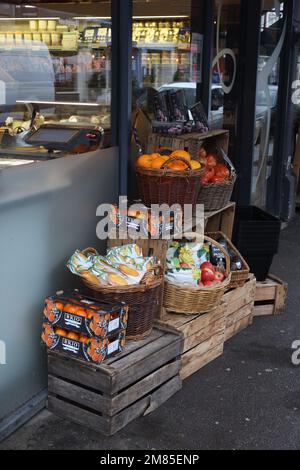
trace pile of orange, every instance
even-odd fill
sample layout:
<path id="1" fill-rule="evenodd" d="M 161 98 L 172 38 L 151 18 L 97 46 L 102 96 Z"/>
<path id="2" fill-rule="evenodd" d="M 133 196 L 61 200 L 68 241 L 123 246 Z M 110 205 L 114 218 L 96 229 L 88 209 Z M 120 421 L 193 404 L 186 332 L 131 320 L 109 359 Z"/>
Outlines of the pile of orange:
<path id="1" fill-rule="evenodd" d="M 88 336 L 71 331 L 67 331 L 59 327 L 55 329 L 55 334 L 75 341 L 79 341 L 82 343 L 86 343 L 88 342 L 90 338 Z"/>
<path id="2" fill-rule="evenodd" d="M 166 167 L 167 170 L 176 171 L 185 171 L 189 169 L 189 165 L 183 161 L 179 160 L 170 161 L 175 158 L 181 158 L 190 163 L 192 170 L 200 170 L 202 167 L 201 163 L 197 160 L 192 159 L 191 155 L 187 151 L 183 150 L 177 150 L 167 155 L 161 155 L 160 153 L 146 154 L 142 155 L 137 159 L 136 164 L 137 168 L 143 169 L 160 170 L 165 163 L 170 162 Z"/>

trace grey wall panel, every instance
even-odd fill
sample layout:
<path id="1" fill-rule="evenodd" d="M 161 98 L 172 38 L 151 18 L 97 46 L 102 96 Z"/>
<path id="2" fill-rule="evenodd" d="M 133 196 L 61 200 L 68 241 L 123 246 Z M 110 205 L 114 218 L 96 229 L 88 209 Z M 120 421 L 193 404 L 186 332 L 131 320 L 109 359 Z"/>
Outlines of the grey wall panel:
<path id="1" fill-rule="evenodd" d="M 115 202 L 118 196 L 118 149 L 109 149 L 87 155 L 66 158 L 25 167 L 19 167 L 0 172 L 0 340 L 5 341 L 7 353 L 7 365 L 0 365 L 0 428 L 2 418 L 24 403 L 46 386 L 46 372 L 45 353 L 40 343 L 43 303 L 44 297 L 59 289 L 78 285 L 77 279 L 66 270 L 65 264 L 69 256 L 77 249 L 92 245 L 101 249 L 101 244 L 96 237 L 96 210 L 98 205 L 104 202 Z"/>

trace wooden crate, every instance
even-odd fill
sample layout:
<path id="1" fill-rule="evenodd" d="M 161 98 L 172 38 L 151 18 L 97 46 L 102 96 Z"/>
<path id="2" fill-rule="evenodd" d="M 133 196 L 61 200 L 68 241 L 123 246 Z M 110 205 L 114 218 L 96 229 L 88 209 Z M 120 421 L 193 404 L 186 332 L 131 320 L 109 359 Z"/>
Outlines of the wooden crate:
<path id="1" fill-rule="evenodd" d="M 109 436 L 114 434 L 123 428 L 130 422 L 138 417 L 147 415 L 156 409 L 182 388 L 182 383 L 179 373 L 181 366 L 180 356 L 182 351 L 183 340 L 182 336 L 176 332 L 157 326 L 150 337 L 142 341 L 128 343 L 123 353 L 110 359 L 100 366 L 91 365 L 85 362 L 58 353 L 48 352 L 48 410 L 61 417 Z"/>
<path id="2" fill-rule="evenodd" d="M 253 323 L 253 312 L 256 287 L 256 278 L 251 274 L 250 277 L 243 287 L 233 289 L 227 292 L 223 297 L 225 317 L 226 318 L 225 337 L 225 342 L 249 326 Z"/>
<path id="3" fill-rule="evenodd" d="M 207 232 L 223 232 L 230 240 L 232 237 L 234 224 L 236 205 L 235 203 L 230 203 L 222 209 L 216 211 L 206 212 L 204 214 L 204 228 L 201 220 L 199 225 L 197 225 L 197 220 L 194 218 L 186 222 L 188 226 L 186 231 L 190 231 L 201 230 Z"/>
<path id="4" fill-rule="evenodd" d="M 277 315 L 281 314 L 284 311 L 288 288 L 288 285 L 283 281 L 277 277 L 273 275 L 269 275 L 266 281 L 257 283 L 256 292 L 255 296 L 254 317 L 260 316 Z"/>
<path id="5" fill-rule="evenodd" d="M 228 153 L 229 143 L 229 131 L 220 129 L 222 130 L 213 130 L 206 133 L 191 133 L 175 137 L 171 137 L 153 133 L 149 136 L 147 149 L 147 153 L 152 153 L 158 151 L 162 148 L 168 148 L 172 150 L 183 149 L 188 151 L 193 158 L 197 158 L 200 149 L 204 144 L 207 151 L 213 151 L 217 148 L 222 148 L 226 154 Z"/>
<path id="6" fill-rule="evenodd" d="M 182 357 L 182 368 L 180 374 L 182 380 L 187 378 L 223 354 L 224 339 L 226 320 L 224 306 L 221 306 L 212 312 L 202 315 L 191 316 L 171 314 L 164 312 L 161 324 L 176 331 L 183 333 L 184 337 L 184 343 Z"/>

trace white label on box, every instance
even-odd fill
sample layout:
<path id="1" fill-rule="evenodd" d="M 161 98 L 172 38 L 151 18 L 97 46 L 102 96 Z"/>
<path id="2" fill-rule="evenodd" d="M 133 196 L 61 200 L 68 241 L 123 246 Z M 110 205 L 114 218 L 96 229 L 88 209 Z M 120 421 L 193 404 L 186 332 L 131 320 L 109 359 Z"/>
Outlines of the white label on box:
<path id="1" fill-rule="evenodd" d="M 116 319 L 109 322 L 108 331 L 111 332 L 119 328 L 120 324 L 120 318 L 116 318 Z"/>
<path id="2" fill-rule="evenodd" d="M 110 355 L 115 352 L 118 351 L 119 347 L 119 340 L 114 341 L 113 343 L 109 344 L 108 349 L 108 355 Z"/>

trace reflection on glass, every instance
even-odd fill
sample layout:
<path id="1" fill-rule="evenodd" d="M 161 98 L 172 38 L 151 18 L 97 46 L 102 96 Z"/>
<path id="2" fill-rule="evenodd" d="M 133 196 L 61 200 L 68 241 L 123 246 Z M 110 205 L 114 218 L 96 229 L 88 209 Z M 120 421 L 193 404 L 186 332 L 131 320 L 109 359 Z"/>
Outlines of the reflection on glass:
<path id="1" fill-rule="evenodd" d="M 236 117 L 237 88 L 236 84 L 237 68 L 237 63 L 239 51 L 240 31 L 240 1 L 228 0 L 230 1 L 216 0 L 214 27 L 214 52 L 212 78 L 212 105 L 211 120 L 214 127 L 221 128 L 226 128 L 231 130 L 231 145 L 234 141 Z"/>
<path id="2" fill-rule="evenodd" d="M 283 3 L 276 0 L 263 2 L 263 8 L 261 20 L 261 38 L 258 65 L 257 90 L 256 101 L 256 120 L 253 161 L 252 190 L 252 203 L 263 208 L 266 206 L 267 194 L 268 187 L 267 183 L 271 173 L 274 148 L 274 140 L 276 132 L 276 122 L 279 76 L 280 56 L 284 42 L 285 30 L 285 23 L 283 17 Z"/>
<path id="3" fill-rule="evenodd" d="M 87 126 L 110 128 L 111 74 L 111 35 L 110 2 L 95 1 L 87 4 L 64 2 L 48 3 L 36 1 L 34 6 L 0 2 L 0 126 L 1 138 L 6 132 L 13 136 L 29 130 L 33 125 L 38 126 L 47 123 L 67 125 L 72 124 Z M 19 135 L 18 144 L 22 144 L 22 139 Z M 3 148 L 5 140 L 1 139 Z"/>
<path id="4" fill-rule="evenodd" d="M 156 91 L 163 92 L 183 90 L 185 105 L 189 108 L 195 105 L 197 98 L 197 84 L 201 83 L 201 76 L 203 41 L 203 37 L 193 25 L 192 10 L 192 0 L 177 1 L 171 0 L 167 3 L 162 0 L 156 0 L 152 2 L 134 0 L 132 68 L 133 76 L 133 104 L 151 114 L 152 110 L 153 95 Z M 197 8 L 201 8 L 198 3 Z M 199 22 L 197 25 L 199 30 Z"/>

